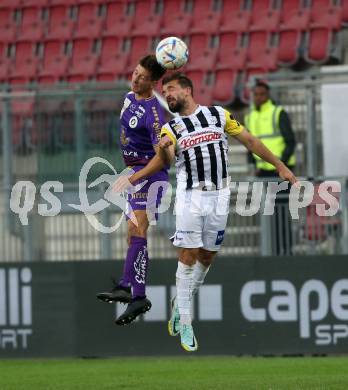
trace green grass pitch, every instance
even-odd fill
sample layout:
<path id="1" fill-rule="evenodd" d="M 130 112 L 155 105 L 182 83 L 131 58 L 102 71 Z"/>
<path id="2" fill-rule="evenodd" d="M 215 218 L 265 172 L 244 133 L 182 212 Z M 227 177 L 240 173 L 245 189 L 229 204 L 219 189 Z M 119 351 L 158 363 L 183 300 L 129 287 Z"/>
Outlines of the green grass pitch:
<path id="1" fill-rule="evenodd" d="M 262 390 L 276 390 L 280 389 L 299 390 L 304 390 L 348 389 L 348 357 L 267 358 L 201 357 L 186 355 L 179 358 L 138 358 L 92 359 L 2 360 L 0 362 L 0 390 L 7 390 L 136 390 L 182 390 L 227 390 L 231 389 Z"/>

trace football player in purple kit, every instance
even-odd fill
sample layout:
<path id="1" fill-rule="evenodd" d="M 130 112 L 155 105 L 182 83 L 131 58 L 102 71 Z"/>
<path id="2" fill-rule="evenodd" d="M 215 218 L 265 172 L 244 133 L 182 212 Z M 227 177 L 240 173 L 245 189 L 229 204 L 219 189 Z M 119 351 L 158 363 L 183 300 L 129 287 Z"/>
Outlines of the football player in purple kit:
<path id="1" fill-rule="evenodd" d="M 148 55 L 141 58 L 132 75 L 131 84 L 131 91 L 126 95 L 120 116 L 121 122 L 121 135 L 120 133 L 122 151 L 125 164 L 135 172 L 143 168 L 156 154 L 162 126 L 165 122 L 163 110 L 153 92 L 156 83 L 164 74 L 166 70 L 158 64 L 154 55 Z M 152 184 L 157 182 L 168 183 L 168 173 L 166 168 L 154 175 L 136 192 L 128 195 L 128 201 L 133 211 L 137 221 L 137 226 L 128 218 L 128 249 L 122 276 L 118 284 L 114 285 L 111 291 L 98 293 L 97 298 L 105 302 L 116 302 L 129 303 L 124 313 L 115 320 L 117 325 L 126 325 L 133 321 L 137 316 L 151 309 L 151 302 L 146 297 L 145 287 L 148 267 L 147 234 L 149 223 L 147 208 L 154 209 L 159 206 L 163 192 L 159 190 L 154 199 L 150 199 L 149 190 Z"/>

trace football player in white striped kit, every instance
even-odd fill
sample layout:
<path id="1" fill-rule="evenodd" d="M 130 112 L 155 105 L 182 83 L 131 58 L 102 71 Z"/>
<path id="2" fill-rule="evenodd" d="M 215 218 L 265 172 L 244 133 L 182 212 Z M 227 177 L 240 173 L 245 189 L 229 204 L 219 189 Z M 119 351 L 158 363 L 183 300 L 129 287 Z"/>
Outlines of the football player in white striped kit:
<path id="1" fill-rule="evenodd" d="M 162 80 L 163 94 L 171 111 L 180 114 L 162 127 L 158 153 L 153 158 L 146 167 L 127 178 L 120 179 L 114 186 L 115 190 L 120 191 L 127 185 L 154 174 L 176 158 L 176 169 L 177 185 L 175 209 L 176 217 L 176 230 L 173 240 L 173 245 L 179 248 L 176 281 L 177 295 L 172 301 L 172 314 L 168 325 L 169 335 L 174 336 L 180 334 L 182 347 L 187 351 L 196 351 L 199 346 L 194 335 L 190 310 L 192 298 L 202 284 L 213 260 L 219 250 L 223 240 L 228 215 L 230 194 L 228 174 L 228 160 L 227 156 L 228 144 L 227 135 L 233 136 L 249 150 L 276 167 L 281 178 L 294 184 L 297 180 L 293 173 L 256 138 L 249 133 L 229 112 L 219 106 L 208 107 L 197 104 L 193 97 L 193 86 L 191 80 L 181 73 L 176 72 Z"/>

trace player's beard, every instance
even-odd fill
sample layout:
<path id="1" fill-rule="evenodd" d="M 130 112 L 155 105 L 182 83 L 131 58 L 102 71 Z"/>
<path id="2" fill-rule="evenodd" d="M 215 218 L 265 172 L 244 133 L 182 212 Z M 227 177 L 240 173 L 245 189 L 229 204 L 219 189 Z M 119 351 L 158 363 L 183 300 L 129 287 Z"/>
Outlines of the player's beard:
<path id="1" fill-rule="evenodd" d="M 185 105 L 185 101 L 181 99 L 174 99 L 176 100 L 172 101 L 169 103 L 168 104 L 170 111 L 174 113 L 179 113 L 184 109 Z"/>

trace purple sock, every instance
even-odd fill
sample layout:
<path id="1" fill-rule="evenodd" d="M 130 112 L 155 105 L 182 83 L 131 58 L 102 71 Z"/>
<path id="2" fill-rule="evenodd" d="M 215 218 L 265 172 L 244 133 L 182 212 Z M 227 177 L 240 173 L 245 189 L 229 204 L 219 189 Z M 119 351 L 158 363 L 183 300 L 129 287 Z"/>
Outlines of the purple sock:
<path id="1" fill-rule="evenodd" d="M 131 288 L 132 272 L 133 267 L 132 266 L 132 262 L 130 252 L 130 248 L 129 246 L 127 253 L 126 259 L 124 263 L 123 272 L 123 273 L 122 277 L 119 282 L 119 286 L 120 286 L 124 288 Z"/>
<path id="2" fill-rule="evenodd" d="M 130 283 L 133 288 L 133 298 L 145 296 L 146 280 L 148 264 L 147 241 L 145 238 L 133 236 L 130 239 L 130 244 L 128 249 L 125 263 L 123 276 L 119 284 L 124 287 L 128 287 Z"/>

